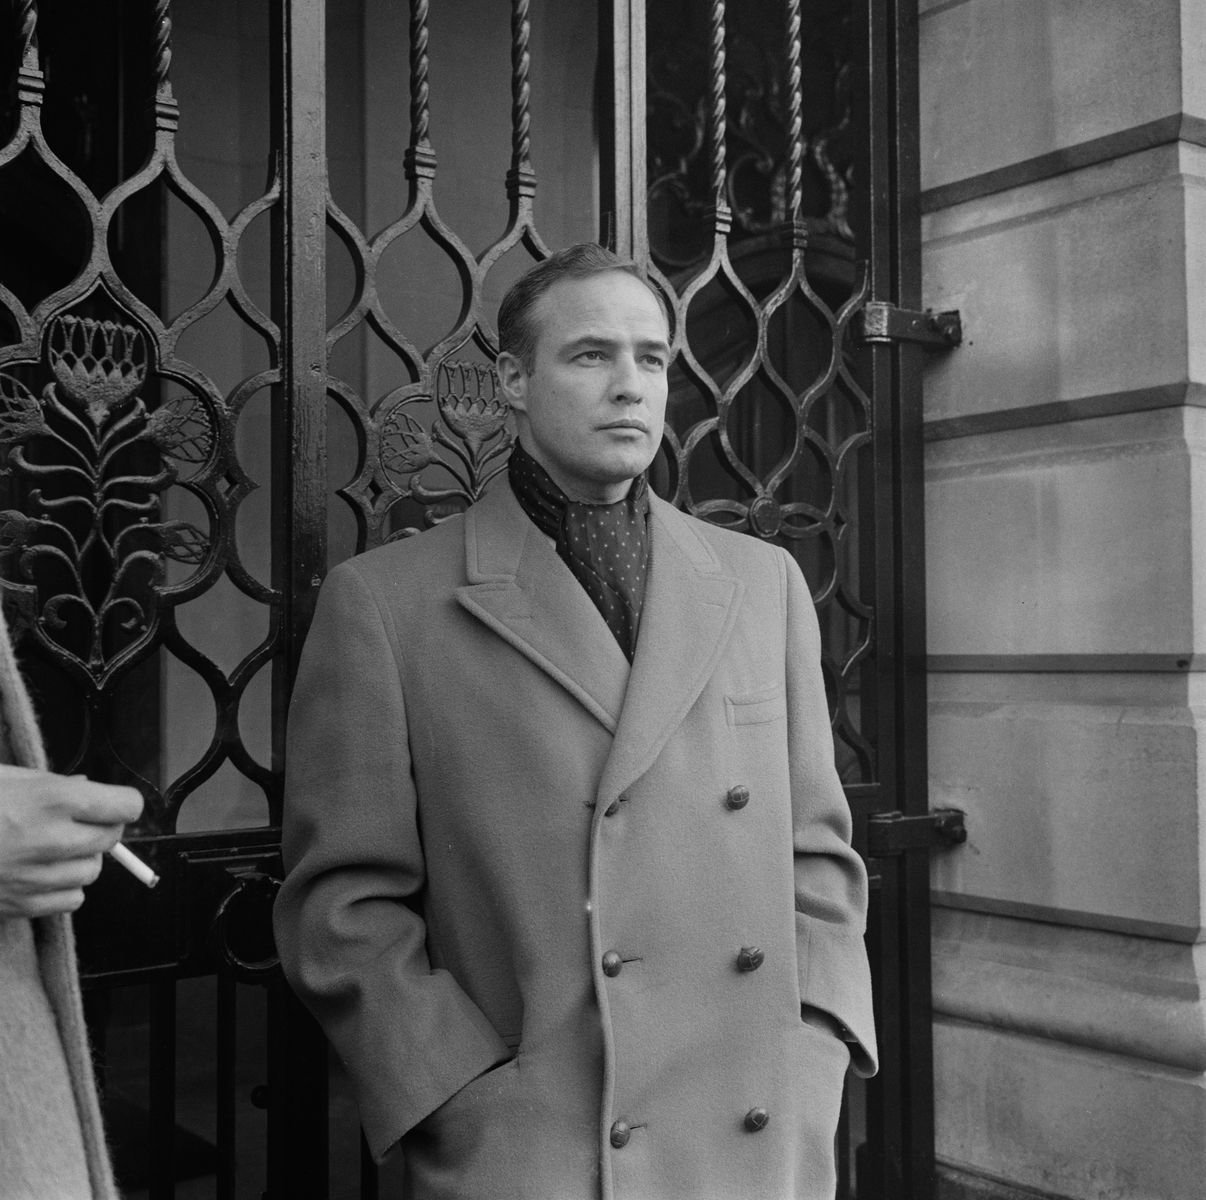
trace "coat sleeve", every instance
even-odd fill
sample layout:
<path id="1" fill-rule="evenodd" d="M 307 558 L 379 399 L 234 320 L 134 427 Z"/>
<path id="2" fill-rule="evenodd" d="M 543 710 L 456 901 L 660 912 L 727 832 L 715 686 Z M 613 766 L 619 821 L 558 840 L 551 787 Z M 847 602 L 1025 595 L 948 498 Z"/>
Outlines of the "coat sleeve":
<path id="1" fill-rule="evenodd" d="M 352 1079 L 369 1148 L 380 1159 L 402 1135 L 472 1079 L 511 1056 L 489 1021 L 447 972 L 430 967 L 419 901 L 426 875 L 412 775 L 398 641 L 390 618 L 352 562 L 333 569 L 320 592 L 315 618 L 301 658 L 288 723 L 283 848 L 286 877 L 275 906 L 274 923 L 281 960 L 289 983 L 321 1024 Z"/>
<path id="2" fill-rule="evenodd" d="M 795 561 L 784 551 L 780 560 L 787 614 L 787 703 L 794 837 L 796 923 L 801 1001 L 830 1014 L 850 1031 L 853 1068 L 863 1076 L 875 1074 L 877 1062 L 869 965 L 864 940 L 868 895 L 867 871 L 861 859 L 851 846 L 851 812 L 834 764 L 832 732 L 820 665 L 821 647 L 818 620 L 808 587 Z"/>

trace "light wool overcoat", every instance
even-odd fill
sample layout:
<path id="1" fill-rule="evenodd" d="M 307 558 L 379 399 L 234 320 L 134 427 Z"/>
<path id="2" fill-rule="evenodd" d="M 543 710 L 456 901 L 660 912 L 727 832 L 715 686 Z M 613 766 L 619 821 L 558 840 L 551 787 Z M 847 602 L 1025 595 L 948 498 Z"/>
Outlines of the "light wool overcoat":
<path id="1" fill-rule="evenodd" d="M 61 914 L 31 920 L 0 917 L 0 1200 L 119 1200 L 106 1145 L 82 1004 L 70 916 Z M 4 618 L 0 612 L 0 761 L 45 772 L 48 764 L 31 703 L 18 671 Z"/>
<path id="2" fill-rule="evenodd" d="M 867 875 L 849 844 L 850 814 L 835 771 L 814 608 L 802 576 L 786 552 L 695 520 L 652 498 L 650 575 L 632 668 L 585 592 L 503 483 L 463 517 L 339 565 L 324 584 L 296 683 L 289 725 L 284 854 L 288 873 L 275 910 L 279 948 L 290 981 L 323 1025 L 353 1080 L 370 1149 L 381 1157 L 400 1139 L 414 1200 L 832 1200 L 832 1145 L 845 1071 L 874 1069 L 870 982 L 863 942 Z M 850 1030 L 852 1046 L 801 1018 L 802 1003 L 828 1012 Z"/>

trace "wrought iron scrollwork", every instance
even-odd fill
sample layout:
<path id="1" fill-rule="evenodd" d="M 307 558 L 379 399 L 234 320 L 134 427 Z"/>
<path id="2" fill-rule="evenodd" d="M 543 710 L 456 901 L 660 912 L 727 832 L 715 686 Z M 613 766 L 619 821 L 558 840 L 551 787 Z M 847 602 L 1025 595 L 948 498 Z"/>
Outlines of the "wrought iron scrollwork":
<path id="1" fill-rule="evenodd" d="M 373 399 L 359 396 L 349 380 L 332 379 L 329 390 L 361 433 L 365 453 L 358 476 L 337 492 L 358 516 L 360 548 L 409 535 L 461 511 L 479 498 L 504 467 L 512 437 L 492 366 L 497 349 L 491 315 L 485 311 L 484 294 L 489 273 L 507 253 L 519 247 L 537 262 L 549 253 L 537 229 L 533 205 L 538 181 L 532 163 L 530 8 L 528 0 L 511 0 L 511 161 L 505 183 L 509 208 L 506 228 L 476 257 L 441 218 L 434 196 L 438 162 L 431 135 L 429 0 L 410 0 L 410 144 L 404 159 L 410 188 L 406 210 L 370 241 L 332 199 L 328 199 L 328 223 L 356 262 L 357 291 L 349 308 L 328 331 L 328 349 L 361 325 L 367 325 L 404 366 L 414 382 Z M 379 265 L 389 248 L 405 236 L 425 237 L 442 250 L 455 268 L 462 290 L 461 308 L 454 327 L 425 352 L 414 345 L 386 311 L 378 287 Z M 416 522 L 399 518 L 402 502 L 422 509 Z"/>
<path id="2" fill-rule="evenodd" d="M 508 427 L 509 406 L 498 394 L 498 381 L 494 368 L 478 363 L 454 360 L 441 363 L 437 370 L 435 396 L 408 388 L 408 393 L 386 412 L 381 431 L 381 472 L 398 495 L 416 500 L 425 506 L 425 524 L 432 525 L 479 500 L 489 483 L 503 470 L 514 437 Z M 426 427 L 409 410 L 433 402 L 436 416 Z M 431 467 L 447 481 L 442 485 L 423 478 Z M 419 531 L 409 525 L 391 534 L 388 541 Z"/>
<path id="3" fill-rule="evenodd" d="M 140 394 L 147 380 L 149 354 L 145 334 L 129 323 L 63 314 L 47 324 L 45 363 L 53 377 L 36 397 L 12 371 L 0 371 L 0 444 L 5 445 L 6 473 L 25 486 L 26 507 L 0 512 L 0 565 L 10 588 L 23 594 L 25 614 L 58 654 L 70 657 L 100 684 L 153 637 L 164 583 L 164 560 L 200 566 L 210 552 L 209 534 L 186 520 L 161 520 L 160 496 L 178 477 L 180 464 L 204 465 L 214 450 L 213 423 L 201 401 L 186 394 L 150 410 Z M 82 638 L 71 638 L 71 625 L 82 623 Z"/>
<path id="4" fill-rule="evenodd" d="M 810 11 L 808 24 L 794 30 L 795 68 L 783 71 L 783 41 L 772 17 L 777 6 L 741 6 L 725 5 L 724 77 L 715 74 L 717 15 L 714 5 L 707 15 L 707 30 L 662 29 L 657 5 L 650 5 L 651 43 L 656 49 L 648 63 L 648 186 L 654 256 L 667 272 L 699 264 L 707 252 L 708 217 L 718 191 L 722 191 L 732 219 L 731 242 L 775 232 L 799 210 L 813 231 L 852 243 L 849 203 L 853 157 L 848 136 L 852 116 L 850 12 L 841 6 L 819 4 Z M 813 77 L 806 123 L 802 120 L 801 52 L 807 56 Z M 718 143 L 708 132 L 716 127 L 724 130 L 723 159 L 717 160 Z M 801 185 L 805 156 L 812 171 L 805 201 Z"/>
<path id="5" fill-rule="evenodd" d="M 47 81 L 38 55 L 36 5 L 19 4 L 15 16 L 20 53 L 13 124 L 0 155 L 6 186 L 54 190 L 52 211 L 69 212 L 82 227 L 75 273 L 40 300 L 0 283 L 0 316 L 7 339 L 0 347 L 0 451 L 3 455 L 0 580 L 22 623 L 33 631 L 31 670 L 75 706 L 73 718 L 61 722 L 57 767 L 136 784 L 148 800 L 137 833 L 172 834 L 182 802 L 227 762 L 262 790 L 279 816 L 280 770 L 253 758 L 242 738 L 239 707 L 250 683 L 282 650 L 284 597 L 244 563 L 234 531 L 241 505 L 257 486 L 240 460 L 236 429 L 249 399 L 281 381 L 275 364 L 242 380 L 226 395 L 180 348 L 194 327 L 224 304 L 266 347 L 270 363 L 281 361 L 281 330 L 251 299 L 239 272 L 240 241 L 253 221 L 280 203 L 280 176 L 231 220 L 183 173 L 174 148 L 178 114 L 170 80 L 172 25 L 168 0 L 155 0 L 146 13 L 149 27 L 129 42 L 143 53 L 127 70 L 146 82 L 145 157 L 127 174 L 94 189 L 55 149 L 48 137 Z M 142 295 L 122 273 L 132 258 L 122 246 L 134 238 L 131 214 L 157 190 L 187 208 L 204 230 L 215 257 L 215 269 L 200 298 L 170 319 L 157 294 L 163 262 L 153 262 L 155 283 Z M 179 615 L 222 580 L 267 612 L 267 635 L 226 671 L 189 640 Z M 173 698 L 166 674 L 189 679 L 188 722 L 199 720 L 198 689 L 214 706 L 208 742 L 193 761 L 166 763 L 154 697 Z M 132 695 L 150 695 L 144 729 L 121 711 Z"/>
<path id="6" fill-rule="evenodd" d="M 664 242 L 651 232 L 652 273 L 674 317 L 676 362 L 663 454 L 666 497 L 699 517 L 787 545 L 806 568 L 827 637 L 823 664 L 840 764 L 848 783 L 875 779 L 875 750 L 860 728 L 860 680 L 874 643 L 874 611 L 857 579 L 857 540 L 862 526 L 859 469 L 871 445 L 871 406 L 851 364 L 851 325 L 868 300 L 865 276 L 855 271 L 848 246 L 842 276 L 819 290 L 805 265 L 816 258 L 810 243 L 824 240 L 831 260 L 840 241 L 852 237 L 847 218 L 848 161 L 837 152 L 850 116 L 850 14 L 822 5 L 804 26 L 799 0 L 756 9 L 710 0 L 695 7 L 691 36 L 661 39 L 653 32 L 649 96 L 651 213 L 670 195 L 679 206 Z M 828 97 L 828 104 L 805 110 L 806 63 L 819 75 L 806 95 Z M 781 23 L 772 27 L 768 15 L 778 9 Z M 657 5 L 649 10 L 656 31 Z"/>

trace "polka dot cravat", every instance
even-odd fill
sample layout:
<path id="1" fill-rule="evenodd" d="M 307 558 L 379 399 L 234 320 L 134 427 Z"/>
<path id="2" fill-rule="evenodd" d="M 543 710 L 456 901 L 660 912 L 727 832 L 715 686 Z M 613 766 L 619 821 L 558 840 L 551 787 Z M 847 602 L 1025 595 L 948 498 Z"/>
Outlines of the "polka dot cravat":
<path id="1" fill-rule="evenodd" d="M 557 553 L 571 570 L 600 612 L 630 662 L 634 656 L 648 570 L 649 542 L 647 523 L 649 507 L 647 481 L 643 475 L 635 478 L 626 498 L 612 504 L 593 504 L 571 501 L 537 461 L 516 442 L 508 466 L 509 482 L 522 508 L 539 529 L 554 540 Z"/>

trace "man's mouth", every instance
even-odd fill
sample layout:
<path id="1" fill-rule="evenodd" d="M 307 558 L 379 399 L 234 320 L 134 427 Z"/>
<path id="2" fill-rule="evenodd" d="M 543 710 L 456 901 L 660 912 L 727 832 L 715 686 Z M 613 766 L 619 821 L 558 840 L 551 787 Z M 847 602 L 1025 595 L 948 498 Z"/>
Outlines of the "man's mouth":
<path id="1" fill-rule="evenodd" d="M 603 429 L 631 429 L 644 433 L 648 433 L 648 425 L 644 421 L 637 418 L 627 418 L 614 421 L 602 426 Z"/>

